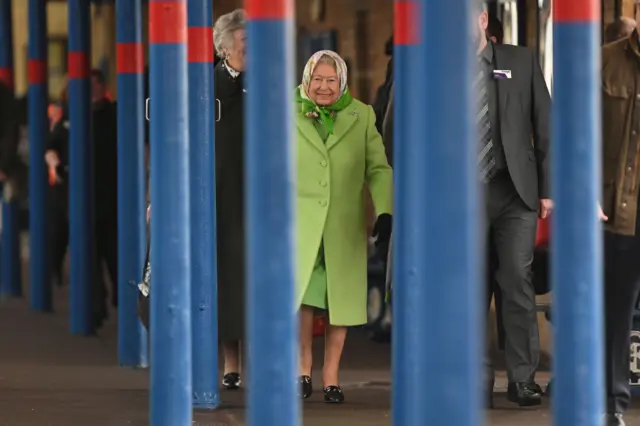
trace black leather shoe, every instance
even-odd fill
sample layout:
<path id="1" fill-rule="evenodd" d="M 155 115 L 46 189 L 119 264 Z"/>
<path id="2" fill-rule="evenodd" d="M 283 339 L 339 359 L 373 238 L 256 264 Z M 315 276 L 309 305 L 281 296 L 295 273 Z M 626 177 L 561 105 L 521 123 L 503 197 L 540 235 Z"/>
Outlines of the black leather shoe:
<path id="1" fill-rule="evenodd" d="M 545 392 L 545 396 L 551 397 L 552 387 L 552 383 L 553 383 L 552 379 L 551 379 L 548 384 Z"/>
<path id="2" fill-rule="evenodd" d="M 508 386 L 507 399 L 511 402 L 516 402 L 520 407 L 533 406 L 541 405 L 542 392 L 540 386 L 533 382 L 520 382 L 518 383 L 509 383 Z"/>
<path id="3" fill-rule="evenodd" d="M 342 389 L 338 386 L 329 385 L 324 390 L 324 401 L 327 403 L 344 403 L 344 395 Z"/>
<path id="4" fill-rule="evenodd" d="M 236 372 L 232 372 L 228 373 L 223 376 L 222 385 L 228 390 L 234 390 L 239 388 L 241 384 L 240 374 Z"/>
<path id="5" fill-rule="evenodd" d="M 626 424 L 623 419 L 623 415 L 620 413 L 617 413 L 613 414 L 606 414 L 605 416 L 605 420 L 606 418 L 604 425 L 607 426 L 626 426 Z"/>
<path id="6" fill-rule="evenodd" d="M 313 390 L 312 381 L 311 377 L 306 375 L 301 375 L 300 377 L 299 375 L 300 391 L 300 396 L 304 399 L 305 399 L 309 398 L 312 394 Z"/>

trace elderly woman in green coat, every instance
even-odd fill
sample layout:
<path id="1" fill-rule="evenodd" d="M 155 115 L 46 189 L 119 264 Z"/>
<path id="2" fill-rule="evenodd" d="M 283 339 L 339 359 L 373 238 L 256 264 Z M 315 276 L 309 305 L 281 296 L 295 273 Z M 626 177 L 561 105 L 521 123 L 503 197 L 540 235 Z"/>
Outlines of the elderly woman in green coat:
<path id="1" fill-rule="evenodd" d="M 381 137 L 376 129 L 373 108 L 351 97 L 347 84 L 347 68 L 343 59 L 333 51 L 324 50 L 316 53 L 310 58 L 304 70 L 302 84 L 296 89 L 297 163 L 298 176 L 297 189 L 297 298 L 300 307 L 300 375 L 301 397 L 308 398 L 313 390 L 311 378 L 312 358 L 312 334 L 314 314 L 319 310 L 325 311 L 328 317 L 322 378 L 325 402 L 342 403 L 345 397 L 339 385 L 338 370 L 348 327 L 366 324 L 367 286 L 367 240 L 364 195 L 367 188 L 370 192 L 378 218 L 373 232 L 380 250 L 385 253 L 391 234 L 392 192 L 392 170 L 388 163 Z"/>

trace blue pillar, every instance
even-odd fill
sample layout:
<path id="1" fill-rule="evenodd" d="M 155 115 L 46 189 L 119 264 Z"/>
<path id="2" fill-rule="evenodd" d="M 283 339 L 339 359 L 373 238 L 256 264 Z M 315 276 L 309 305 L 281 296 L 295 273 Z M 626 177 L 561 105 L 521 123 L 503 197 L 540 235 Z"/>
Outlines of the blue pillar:
<path id="1" fill-rule="evenodd" d="M 9 296 L 18 297 L 22 296 L 21 281 L 20 235 L 19 237 L 18 220 L 19 206 L 16 201 L 11 199 L 10 188 L 9 190 L 10 183 L 5 183 L 3 192 L 2 211 L 2 221 L 0 273 L 0 296 Z"/>
<path id="2" fill-rule="evenodd" d="M 48 91 L 47 82 L 47 33 L 46 0 L 29 0 L 28 25 L 28 79 L 29 83 L 28 96 L 29 154 L 29 234 L 30 262 L 29 266 L 30 306 L 33 311 L 50 311 L 52 307 L 52 296 L 47 229 L 48 216 L 47 211 L 47 168 L 45 162 L 45 148 L 49 127 L 47 112 Z"/>
<path id="3" fill-rule="evenodd" d="M 557 0 L 554 4 L 554 87 L 552 149 L 552 189 L 556 207 L 552 222 L 552 278 L 554 302 L 555 347 L 553 399 L 554 424 L 564 426 L 601 426 L 604 406 L 603 351 L 603 294 L 602 233 L 597 209 L 601 191 L 601 161 L 600 38 L 599 34 L 600 6 L 597 0 Z"/>
<path id="4" fill-rule="evenodd" d="M 90 3 L 85 0 L 68 0 L 68 41 L 69 45 L 68 60 L 68 76 L 70 132 L 69 209 L 70 237 L 70 324 L 72 334 L 90 335 L 94 330 L 93 312 L 95 304 L 94 299 L 94 289 L 96 278 L 95 238 L 94 219 L 94 193 L 93 154 L 91 123 L 92 118 L 90 68 L 90 45 L 91 41 L 90 24 Z"/>
<path id="5" fill-rule="evenodd" d="M 294 196 L 295 173 L 294 163 L 295 143 L 292 126 L 294 91 L 294 4 L 293 0 L 246 0 L 248 34 L 247 95 L 245 125 L 246 145 L 245 164 L 247 188 L 246 200 L 248 272 L 247 281 L 248 367 L 249 371 L 248 426 L 292 426 L 300 424 L 300 405 L 296 380 L 298 367 L 297 348 L 298 322 L 295 303 L 294 246 L 295 231 Z"/>
<path id="6" fill-rule="evenodd" d="M 152 268 L 151 299 L 151 426 L 192 426 L 192 347 L 191 324 L 191 253 L 190 246 L 188 92 L 187 57 L 187 0 L 165 1 L 150 0 L 149 5 L 150 77 L 150 97 L 153 103 L 150 107 L 151 155 L 151 199 L 153 210 L 151 225 L 151 262 Z"/>
<path id="7" fill-rule="evenodd" d="M 476 426 L 481 424 L 481 404 L 480 367 L 482 356 L 484 323 L 480 308 L 484 294 L 479 272 L 480 260 L 478 233 L 479 208 L 475 135 L 470 108 L 463 107 L 472 103 L 471 80 L 474 69 L 468 31 L 448 31 L 451 22 L 470 23 L 472 10 L 468 0 L 396 2 L 396 43 L 403 45 L 395 52 L 396 146 L 404 145 L 397 150 L 395 166 L 400 180 L 396 186 L 396 214 L 394 303 L 402 309 L 394 309 L 393 371 L 396 390 L 393 397 L 393 422 L 396 426 L 449 424 L 459 426 Z M 463 399 L 451 396 L 464 395 Z"/>
<path id="8" fill-rule="evenodd" d="M 2 204 L 2 216 L 0 274 L 0 296 L 14 296 L 18 297 L 22 295 L 21 282 L 20 239 L 17 219 L 19 207 L 12 193 L 11 184 L 5 180 Z M 12 13 L 11 0 L 0 0 L 0 78 L 9 88 L 13 89 L 13 47 L 12 24 Z"/>
<path id="9" fill-rule="evenodd" d="M 191 285 L 193 364 L 193 405 L 198 408 L 216 408 L 220 402 L 218 386 L 217 275 L 215 185 L 214 101 L 213 70 L 213 39 L 212 35 L 213 13 L 212 0 L 188 0 L 188 63 L 189 97 L 190 182 L 191 224 Z"/>
<path id="10" fill-rule="evenodd" d="M 14 85 L 13 76 L 13 36 L 12 13 L 12 0 L 0 0 L 0 81 L 2 81 L 9 87 L 13 89 Z"/>
<path id="11" fill-rule="evenodd" d="M 144 58 L 143 53 L 141 0 L 116 0 L 116 22 L 118 90 L 118 237 L 118 357 L 120 366 L 147 367 L 147 333 L 137 315 L 138 289 L 134 284 L 141 280 L 146 251 L 145 199 L 146 195 L 144 137 Z"/>

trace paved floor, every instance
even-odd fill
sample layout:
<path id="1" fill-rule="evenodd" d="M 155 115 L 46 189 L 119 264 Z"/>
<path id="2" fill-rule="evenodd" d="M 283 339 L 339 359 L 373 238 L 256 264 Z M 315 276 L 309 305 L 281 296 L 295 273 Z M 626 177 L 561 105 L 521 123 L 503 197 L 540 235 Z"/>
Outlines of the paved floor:
<path id="1" fill-rule="evenodd" d="M 56 312 L 52 314 L 36 314 L 28 311 L 26 300 L 0 300 L 0 426 L 148 426 L 148 371 L 119 368 L 117 364 L 116 324 L 110 321 L 97 337 L 87 338 L 71 336 L 68 332 L 66 290 L 57 289 L 55 297 Z M 390 426 L 390 398 L 389 345 L 369 342 L 355 333 L 348 343 L 343 364 L 342 380 L 348 400 L 343 406 L 329 406 L 322 403 L 320 392 L 304 403 L 304 426 L 325 426 L 331 423 L 338 426 Z M 496 409 L 487 413 L 487 424 L 494 426 L 542 426 L 550 424 L 548 407 L 520 410 L 504 400 L 504 377 L 500 376 L 497 384 Z M 238 426 L 243 424 L 244 414 L 243 391 L 222 393 L 223 406 L 215 412 L 195 412 L 193 426 Z M 640 425 L 640 409 L 632 413 Z M 544 383 L 547 374 L 541 373 L 539 382 Z"/>

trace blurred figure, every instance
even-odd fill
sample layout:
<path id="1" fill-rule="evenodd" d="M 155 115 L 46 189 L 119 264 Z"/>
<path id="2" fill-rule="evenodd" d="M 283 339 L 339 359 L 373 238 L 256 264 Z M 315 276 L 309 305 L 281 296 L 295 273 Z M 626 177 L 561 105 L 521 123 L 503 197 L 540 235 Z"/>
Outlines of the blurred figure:
<path id="1" fill-rule="evenodd" d="M 10 184 L 14 195 L 19 191 L 18 183 L 16 179 L 21 164 L 18 154 L 18 146 L 20 138 L 20 117 L 18 105 L 12 89 L 3 82 L 0 82 L 0 184 Z"/>
<path id="2" fill-rule="evenodd" d="M 302 82 L 296 90 L 297 109 L 295 119 L 297 127 L 297 267 L 296 292 L 300 306 L 300 390 L 302 398 L 308 398 L 313 390 L 311 377 L 313 329 L 315 312 L 320 309 L 328 314 L 328 323 L 325 338 L 325 352 L 322 378 L 325 403 L 342 403 L 344 399 L 338 376 L 341 357 L 348 327 L 365 324 L 367 320 L 367 245 L 363 191 L 368 186 L 378 219 L 373 232 L 380 257 L 386 260 L 392 228 L 392 170 L 387 161 L 380 136 L 375 126 L 375 116 L 373 108 L 351 97 L 347 84 L 347 68 L 343 59 L 333 51 L 324 50 L 315 53 L 305 65 Z"/>
<path id="3" fill-rule="evenodd" d="M 218 274 L 218 326 L 224 361 L 223 386 L 228 389 L 237 389 L 241 384 L 241 374 L 240 351 L 245 329 L 245 256 L 244 185 L 244 79 L 246 50 L 245 12 L 241 8 L 222 16 L 216 22 L 214 28 L 215 51 L 221 60 L 215 68 L 216 124 L 216 200 L 218 228 L 217 233 Z"/>
<path id="4" fill-rule="evenodd" d="M 376 127 L 379 133 L 382 133 L 384 118 L 389 104 L 391 93 L 391 89 L 393 81 L 393 49 L 394 45 L 393 36 L 386 41 L 385 46 L 385 55 L 389 57 L 385 80 L 382 85 L 378 88 L 373 106 L 376 117 Z"/>
<path id="5" fill-rule="evenodd" d="M 623 414 L 627 411 L 631 398 L 629 381 L 630 353 L 629 337 L 632 329 L 634 314 L 640 291 L 640 265 L 637 260 L 640 255 L 640 196 L 637 182 L 640 178 L 640 166 L 638 148 L 640 141 L 637 130 L 640 126 L 637 101 L 640 97 L 640 88 L 637 83 L 640 48 L 638 41 L 638 31 L 634 30 L 628 37 L 606 45 L 602 49 L 602 186 L 600 217 L 604 222 L 604 278 L 605 318 L 604 337 L 605 341 L 606 403 L 607 417 L 606 426 L 624 426 Z M 640 12 L 635 17 L 640 23 Z"/>
<path id="6" fill-rule="evenodd" d="M 102 260 L 105 264 L 111 281 L 111 301 L 114 308 L 118 303 L 118 269 L 117 260 L 118 256 L 117 195 L 117 113 L 116 104 L 108 98 L 104 74 L 99 70 L 95 69 L 91 71 L 92 105 L 92 138 L 94 154 L 95 215 L 96 225 L 96 244 L 98 260 L 96 264 L 98 279 L 98 301 L 105 300 L 107 292 L 106 285 L 103 281 Z M 106 310 L 101 301 L 98 310 Z"/>
<path id="7" fill-rule="evenodd" d="M 504 31 L 502 23 L 495 14 L 490 14 L 488 19 L 488 23 L 486 31 L 486 35 L 489 40 L 496 44 L 502 44 L 504 37 Z"/>
<path id="8" fill-rule="evenodd" d="M 614 42 L 618 40 L 628 38 L 633 32 L 636 28 L 637 25 L 635 20 L 626 17 L 622 17 L 607 25 L 604 32 L 604 43 L 607 44 Z"/>
<path id="9" fill-rule="evenodd" d="M 113 306 L 117 306 L 117 160 L 117 120 L 116 105 L 106 97 L 106 88 L 104 76 L 100 70 L 91 70 L 92 132 L 94 175 L 95 236 L 97 260 L 96 267 L 96 278 L 94 296 L 94 321 L 96 329 L 101 327 L 108 315 L 106 301 L 108 292 L 103 277 L 102 260 L 106 265 L 112 285 L 111 297 Z M 45 154 L 45 160 L 50 169 L 56 171 L 50 175 L 58 208 L 63 209 L 68 221 L 68 177 L 69 155 L 69 122 L 66 118 L 66 112 L 55 109 L 61 106 L 54 107 L 52 124 L 49 145 Z M 63 246 L 68 237 L 62 238 L 63 233 L 69 235 L 60 221 L 59 235 L 55 239 L 55 246 L 58 251 L 55 265 L 57 268 L 64 256 Z M 65 89 L 61 98 L 66 101 L 67 94 Z M 59 270 L 54 273 L 60 275 Z"/>
<path id="10" fill-rule="evenodd" d="M 63 284 L 63 266 L 68 246 L 69 236 L 68 213 L 68 194 L 69 134 L 69 124 L 66 105 L 62 102 L 57 102 L 50 105 L 49 112 L 50 129 L 45 152 L 45 160 L 49 169 L 49 174 L 51 217 L 50 235 L 52 259 L 52 280 L 59 286 Z"/>

